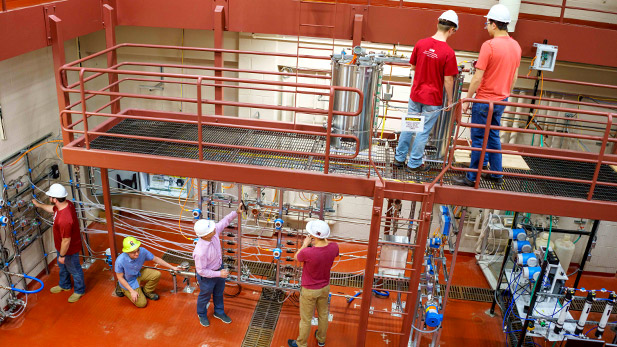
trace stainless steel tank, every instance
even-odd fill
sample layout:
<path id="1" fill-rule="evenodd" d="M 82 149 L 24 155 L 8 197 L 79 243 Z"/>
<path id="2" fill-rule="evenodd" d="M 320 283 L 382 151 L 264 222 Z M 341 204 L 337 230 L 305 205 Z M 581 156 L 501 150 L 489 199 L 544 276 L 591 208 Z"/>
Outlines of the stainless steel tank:
<path id="1" fill-rule="evenodd" d="M 368 149 L 371 143 L 371 131 L 377 110 L 377 95 L 382 73 L 382 64 L 369 56 L 359 58 L 354 64 L 349 64 L 351 59 L 345 59 L 345 55 L 332 58 L 332 85 L 357 88 L 363 92 L 364 97 L 362 105 L 362 112 L 356 117 L 351 116 L 333 115 L 333 134 L 346 134 L 355 135 L 359 140 L 360 151 Z M 336 91 L 334 99 L 334 110 L 348 112 L 357 112 L 359 104 L 359 97 L 357 93 L 345 91 Z M 333 146 L 338 149 L 350 146 L 343 146 L 345 142 L 352 140 L 337 137 L 333 137 L 332 142 Z"/>
<path id="2" fill-rule="evenodd" d="M 429 143 L 427 147 L 434 147 L 435 151 L 433 152 L 429 150 L 426 156 L 426 161 L 443 162 L 447 156 L 451 135 L 451 126 L 454 113 L 454 107 L 448 111 L 442 110 L 434 127 L 430 135 Z M 459 73 L 454 79 L 453 102 L 455 103 L 460 100 L 460 99 L 464 77 L 462 73 Z M 447 106 L 447 95 L 444 88 L 442 108 Z"/>

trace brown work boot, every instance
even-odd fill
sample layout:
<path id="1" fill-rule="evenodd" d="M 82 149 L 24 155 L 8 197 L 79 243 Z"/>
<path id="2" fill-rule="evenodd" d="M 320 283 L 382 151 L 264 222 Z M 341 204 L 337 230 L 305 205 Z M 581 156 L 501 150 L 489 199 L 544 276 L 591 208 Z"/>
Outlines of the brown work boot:
<path id="1" fill-rule="evenodd" d="M 68 291 L 71 289 L 65 289 L 61 287 L 59 285 L 51 288 L 50 291 L 51 293 L 55 294 L 59 293 L 63 291 Z"/>
<path id="2" fill-rule="evenodd" d="M 84 294 L 73 293 L 68 299 L 68 302 L 71 303 L 77 302 Z"/>
<path id="3" fill-rule="evenodd" d="M 150 300 L 155 301 L 159 299 L 159 295 L 153 292 L 149 293 L 146 293 L 145 291 L 143 292 L 145 297 Z M 143 291 L 143 288 L 142 289 Z"/>

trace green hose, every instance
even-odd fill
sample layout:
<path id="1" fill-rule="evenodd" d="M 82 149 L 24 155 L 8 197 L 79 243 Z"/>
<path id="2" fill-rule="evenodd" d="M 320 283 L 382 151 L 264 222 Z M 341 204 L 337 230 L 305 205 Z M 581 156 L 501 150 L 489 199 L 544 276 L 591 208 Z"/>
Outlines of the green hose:
<path id="1" fill-rule="evenodd" d="M 580 239 L 582 235 L 579 235 L 577 239 L 572 243 L 575 244 L 580 240 Z"/>

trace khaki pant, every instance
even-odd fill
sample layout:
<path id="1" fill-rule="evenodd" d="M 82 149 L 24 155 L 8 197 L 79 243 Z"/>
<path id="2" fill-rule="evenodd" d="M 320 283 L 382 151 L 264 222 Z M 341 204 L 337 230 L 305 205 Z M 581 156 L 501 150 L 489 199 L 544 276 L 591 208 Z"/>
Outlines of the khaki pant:
<path id="1" fill-rule="evenodd" d="M 330 286 L 328 285 L 320 289 L 309 289 L 302 287 L 300 297 L 300 312 L 299 335 L 296 341 L 299 347 L 307 347 L 307 343 L 311 329 L 311 322 L 315 308 L 317 306 L 318 318 L 317 340 L 321 343 L 325 343 L 328 324 L 328 299 Z"/>
<path id="2" fill-rule="evenodd" d="M 147 301 L 144 293 L 151 293 L 155 290 L 161 276 L 161 273 L 157 270 L 147 268 L 141 270 L 140 276 L 136 279 L 140 285 L 142 281 L 146 281 L 146 283 L 143 287 L 143 292 L 141 287 L 136 289 L 138 296 L 137 300 L 133 302 L 129 291 L 121 287 L 120 287 L 125 296 L 139 308 L 143 308 L 147 305 Z"/>

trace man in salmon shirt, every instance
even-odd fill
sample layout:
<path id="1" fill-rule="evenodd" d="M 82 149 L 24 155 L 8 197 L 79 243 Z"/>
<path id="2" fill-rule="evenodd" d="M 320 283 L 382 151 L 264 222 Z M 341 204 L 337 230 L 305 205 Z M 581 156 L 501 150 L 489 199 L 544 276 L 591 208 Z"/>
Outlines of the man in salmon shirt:
<path id="1" fill-rule="evenodd" d="M 476 66 L 476 72 L 471 81 L 466 98 L 471 98 L 476 94 L 475 99 L 495 101 L 507 101 L 513 87 L 516 82 L 521 56 L 521 46 L 508 35 L 507 26 L 511 20 L 509 10 L 502 3 L 492 6 L 487 16 L 486 28 L 492 39 L 484 42 L 481 48 Z M 489 108 L 489 103 L 474 103 L 471 112 L 471 122 L 475 124 L 486 124 Z M 502 171 L 502 154 L 486 152 L 483 164 L 483 169 L 488 169 L 487 164 L 490 163 L 490 171 Z M 484 128 L 471 128 L 470 132 L 472 143 L 472 147 L 481 148 L 483 144 L 484 134 Z M 468 172 L 463 176 L 455 178 L 454 182 L 459 185 L 474 186 L 477 176 L 477 172 Z M 488 149 L 501 150 L 499 130 L 490 130 L 487 146 Z M 504 105 L 494 105 L 491 124 L 498 126 L 505 107 Z M 492 181 L 499 185 L 503 184 L 503 175 L 482 174 L 482 178 Z M 470 168 L 477 169 L 479 164 L 480 151 L 471 151 L 471 157 Z M 462 110 L 465 114 L 469 108 L 469 102 L 463 104 Z"/>
<path id="2" fill-rule="evenodd" d="M 79 252 L 81 249 L 81 238 L 79 222 L 73 202 L 66 199 L 68 194 L 65 188 L 60 184 L 54 182 L 50 187 L 46 194 L 50 199 L 51 204 L 42 204 L 35 199 L 31 199 L 34 206 L 53 214 L 53 228 L 54 244 L 57 251 L 57 263 L 59 267 L 59 285 L 52 287 L 49 292 L 56 294 L 64 291 L 68 291 L 73 287 L 74 291 L 68 299 L 68 302 L 73 303 L 78 301 L 85 293 L 84 275 L 79 258 Z M 73 285 L 71 282 L 71 276 L 73 280 Z"/>
<path id="3" fill-rule="evenodd" d="M 451 105 L 454 81 L 453 76 L 458 74 L 458 68 L 455 54 L 452 48 L 446 43 L 447 39 L 455 33 L 458 27 L 458 16 L 454 11 L 448 10 L 438 18 L 437 31 L 433 36 L 417 41 L 410 59 L 411 67 L 415 72 L 408 108 L 408 112 L 411 116 L 419 114 L 424 116 L 423 130 L 417 132 L 405 131 L 401 133 L 395 155 L 394 166 L 401 168 L 405 166 L 405 160 L 408 154 L 410 143 L 415 134 L 410 156 L 406 171 L 411 172 L 426 172 L 431 168 L 427 165 L 423 164 L 424 150 L 432 129 L 436 123 L 440 114 L 439 110 L 442 106 L 444 85 L 447 93 L 447 104 Z"/>
<path id="4" fill-rule="evenodd" d="M 293 347 L 307 347 L 311 328 L 311 322 L 315 308 L 317 306 L 318 318 L 318 328 L 315 332 L 318 346 L 325 346 L 326 334 L 328 326 L 328 303 L 330 284 L 330 272 L 335 258 L 339 256 L 339 248 L 337 244 L 326 239 L 330 236 L 330 229 L 328 224 L 321 220 L 312 220 L 306 224 L 306 229 L 309 234 L 305 239 L 302 246 L 295 254 L 295 259 L 303 264 L 301 281 L 299 334 L 297 340 L 288 340 L 288 346 Z M 311 248 L 311 241 L 315 238 L 315 243 Z"/>

